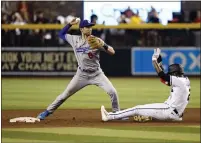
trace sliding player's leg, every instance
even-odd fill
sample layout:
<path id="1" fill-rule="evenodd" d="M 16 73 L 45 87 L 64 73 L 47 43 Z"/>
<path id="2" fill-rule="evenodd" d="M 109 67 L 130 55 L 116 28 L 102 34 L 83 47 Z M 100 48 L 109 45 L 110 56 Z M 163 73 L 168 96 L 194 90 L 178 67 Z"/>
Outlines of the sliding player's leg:
<path id="1" fill-rule="evenodd" d="M 152 118 L 160 120 L 164 120 L 169 119 L 169 115 L 171 114 L 172 110 L 167 104 L 161 103 L 153 103 L 155 104 L 151 104 L 139 105 L 134 107 L 119 111 L 115 113 L 110 112 L 108 113 L 104 108 L 104 106 L 101 107 L 101 109 L 102 119 L 107 121 L 110 120 L 120 119 L 123 118 L 138 115 L 148 117 L 152 117 Z M 102 117 L 105 115 L 106 118 Z"/>

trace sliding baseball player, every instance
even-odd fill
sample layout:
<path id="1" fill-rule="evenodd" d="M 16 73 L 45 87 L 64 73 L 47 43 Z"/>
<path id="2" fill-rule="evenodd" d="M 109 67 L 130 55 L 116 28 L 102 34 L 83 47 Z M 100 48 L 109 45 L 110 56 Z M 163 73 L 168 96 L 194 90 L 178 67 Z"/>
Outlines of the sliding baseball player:
<path id="1" fill-rule="evenodd" d="M 183 113 L 189 101 L 190 97 L 190 82 L 188 78 L 189 77 L 184 76 L 184 71 L 180 64 L 173 64 L 168 67 L 168 73 L 164 73 L 162 63 L 162 58 L 160 54 L 160 50 L 158 47 L 156 50 L 155 48 L 152 58 L 153 65 L 156 71 L 162 82 L 170 87 L 170 95 L 168 99 L 163 103 L 156 103 L 150 104 L 140 105 L 127 109 L 119 111 L 115 113 L 109 112 L 109 113 L 105 110 L 104 106 L 101 106 L 101 112 L 102 120 L 105 121 L 113 120 L 133 116 L 135 121 L 143 121 L 141 122 L 147 121 L 153 119 L 161 120 L 165 120 L 182 121 L 182 119 Z"/>

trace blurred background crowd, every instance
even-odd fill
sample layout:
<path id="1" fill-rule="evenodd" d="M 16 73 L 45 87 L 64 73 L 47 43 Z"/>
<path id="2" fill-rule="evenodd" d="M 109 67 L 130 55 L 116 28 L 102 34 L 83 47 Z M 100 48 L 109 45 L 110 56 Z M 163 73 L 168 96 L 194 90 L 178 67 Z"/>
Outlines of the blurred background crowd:
<path id="1" fill-rule="evenodd" d="M 83 2 L 68 2 L 64 1 L 58 2 L 37 2 L 21 1 L 11 2 L 5 1 L 7 2 L 2 2 L 1 13 L 1 24 L 17 24 L 21 25 L 28 24 L 66 24 L 70 22 L 74 16 L 83 18 Z M 100 37 L 105 40 L 108 44 L 112 44 L 116 47 L 127 46 L 180 46 L 199 46 L 199 40 L 196 40 L 196 36 L 199 34 L 200 30 L 188 30 L 184 29 L 180 30 L 174 30 L 174 35 L 172 30 L 139 30 L 111 29 L 94 29 L 93 35 Z M 11 46 L 19 47 L 42 47 L 49 46 L 47 47 L 62 46 L 66 46 L 65 42 L 58 38 L 58 30 L 46 30 L 42 29 L 26 30 L 17 29 L 13 30 L 6 30 L 2 29 L 2 47 L 13 47 Z M 139 15 L 139 10 L 132 11 L 132 7 L 128 6 L 128 8 L 123 11 L 120 11 L 120 16 L 116 20 L 120 25 L 121 23 L 128 24 L 160 23 L 161 18 L 159 17 L 160 13 L 156 11 L 154 7 L 151 7 L 146 20 L 143 20 Z M 193 9 L 192 8 L 188 9 L 183 6 L 180 13 L 172 13 L 172 20 L 168 21 L 168 23 L 200 23 L 200 7 Z M 106 22 L 99 23 L 97 22 L 99 17 L 93 10 L 91 12 L 90 21 L 97 24 L 103 24 Z M 79 30 L 71 30 L 70 33 L 75 34 L 79 34 Z"/>

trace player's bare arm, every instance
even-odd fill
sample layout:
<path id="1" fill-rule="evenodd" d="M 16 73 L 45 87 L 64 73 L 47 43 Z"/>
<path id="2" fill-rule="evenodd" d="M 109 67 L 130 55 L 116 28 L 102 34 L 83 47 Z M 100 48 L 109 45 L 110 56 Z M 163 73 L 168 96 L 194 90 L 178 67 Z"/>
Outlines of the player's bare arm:
<path id="1" fill-rule="evenodd" d="M 114 48 L 108 45 L 104 44 L 104 46 L 103 47 L 106 52 L 107 53 L 111 55 L 114 55 L 115 54 L 115 50 L 113 49 Z"/>
<path id="2" fill-rule="evenodd" d="M 156 49 L 154 49 L 154 53 L 152 57 L 152 62 L 155 69 L 158 75 L 161 79 L 161 82 L 165 84 L 170 86 L 170 75 L 169 75 L 165 73 L 164 74 L 162 63 L 162 58 L 160 54 L 161 50 L 158 48 Z"/>
<path id="3" fill-rule="evenodd" d="M 103 48 L 105 52 L 111 55 L 114 55 L 115 53 L 115 51 L 113 47 L 109 45 L 107 45 L 104 41 L 100 39 L 103 44 L 102 48 Z"/>

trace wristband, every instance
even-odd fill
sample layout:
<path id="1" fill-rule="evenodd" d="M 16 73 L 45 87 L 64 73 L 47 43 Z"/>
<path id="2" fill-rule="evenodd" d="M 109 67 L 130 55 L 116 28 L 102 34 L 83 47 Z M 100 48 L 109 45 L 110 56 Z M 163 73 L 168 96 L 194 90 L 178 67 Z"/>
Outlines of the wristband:
<path id="1" fill-rule="evenodd" d="M 103 48 L 107 51 L 109 47 L 106 43 L 104 43 Z"/>

